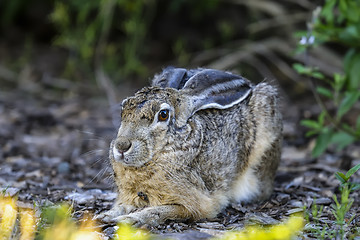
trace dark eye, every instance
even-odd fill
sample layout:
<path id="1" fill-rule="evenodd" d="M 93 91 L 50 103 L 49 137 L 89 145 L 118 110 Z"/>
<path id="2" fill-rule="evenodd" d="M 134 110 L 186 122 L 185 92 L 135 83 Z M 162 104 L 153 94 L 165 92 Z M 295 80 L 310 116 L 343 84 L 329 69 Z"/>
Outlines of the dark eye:
<path id="1" fill-rule="evenodd" d="M 161 110 L 158 115 L 158 120 L 161 121 L 166 121 L 169 117 L 169 110 L 165 109 L 166 110 Z"/>

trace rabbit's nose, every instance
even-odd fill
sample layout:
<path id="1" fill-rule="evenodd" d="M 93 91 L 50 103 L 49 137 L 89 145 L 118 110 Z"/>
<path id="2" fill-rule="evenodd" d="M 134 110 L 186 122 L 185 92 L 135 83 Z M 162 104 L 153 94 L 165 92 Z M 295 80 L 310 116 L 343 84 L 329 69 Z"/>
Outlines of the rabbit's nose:
<path id="1" fill-rule="evenodd" d="M 119 152 L 123 155 L 123 153 L 127 152 L 130 148 L 131 146 L 131 142 L 129 140 L 125 139 L 123 140 L 118 140 L 116 143 L 116 147 Z"/>
<path id="2" fill-rule="evenodd" d="M 114 158 L 119 160 L 120 159 L 124 160 L 123 159 L 125 158 L 124 153 L 125 153 L 129 150 L 131 146 L 131 142 L 130 141 L 125 139 L 123 140 L 117 139 L 114 145 L 113 151 L 114 157 Z"/>

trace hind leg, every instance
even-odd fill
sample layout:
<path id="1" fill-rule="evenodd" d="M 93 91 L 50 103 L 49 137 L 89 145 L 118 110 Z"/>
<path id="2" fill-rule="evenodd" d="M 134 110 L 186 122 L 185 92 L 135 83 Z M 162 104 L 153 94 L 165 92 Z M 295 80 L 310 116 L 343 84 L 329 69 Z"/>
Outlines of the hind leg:
<path id="1" fill-rule="evenodd" d="M 259 200 L 265 200 L 269 198 L 273 192 L 274 180 L 281 156 L 281 140 L 280 138 L 278 139 L 272 143 L 271 147 L 265 152 L 262 158 L 260 166 L 257 168 L 256 175 L 258 176 L 259 182 L 260 191 L 259 192 Z"/>

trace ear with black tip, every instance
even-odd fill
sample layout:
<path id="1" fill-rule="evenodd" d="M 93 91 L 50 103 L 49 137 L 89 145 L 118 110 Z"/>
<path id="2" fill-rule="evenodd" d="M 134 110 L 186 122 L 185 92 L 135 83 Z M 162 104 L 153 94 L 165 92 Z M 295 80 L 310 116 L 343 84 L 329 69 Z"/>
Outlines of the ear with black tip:
<path id="1" fill-rule="evenodd" d="M 240 76 L 225 72 L 217 70 L 206 69 L 198 73 L 188 80 L 183 89 L 190 95 L 192 100 L 193 106 L 193 113 L 203 109 L 213 108 L 218 109 L 224 109 L 229 108 L 241 102 L 248 97 L 252 90 L 252 84 L 246 79 Z"/>
<path id="2" fill-rule="evenodd" d="M 179 68 L 168 67 L 163 70 L 163 72 L 158 75 L 156 75 L 152 81 L 152 86 L 156 86 L 164 88 L 168 87 L 178 89 L 182 88 L 186 80 L 185 81 L 184 77 L 187 71 L 186 69 L 180 68 Z"/>
<path id="3" fill-rule="evenodd" d="M 252 93 L 252 84 L 246 79 L 230 73 L 217 70 L 205 69 L 191 77 L 186 83 L 183 89 L 179 90 L 181 92 L 186 96 L 187 109 L 180 118 L 180 125 L 185 123 L 189 117 L 198 111 L 204 109 L 227 109 L 245 100 Z"/>

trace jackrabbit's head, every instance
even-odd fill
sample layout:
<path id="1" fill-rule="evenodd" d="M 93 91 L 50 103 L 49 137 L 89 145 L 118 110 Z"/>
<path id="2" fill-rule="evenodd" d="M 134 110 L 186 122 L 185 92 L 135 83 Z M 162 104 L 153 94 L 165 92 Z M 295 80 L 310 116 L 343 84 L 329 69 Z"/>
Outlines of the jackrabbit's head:
<path id="1" fill-rule="evenodd" d="M 236 75 L 225 72 L 214 70 L 199 70 L 191 72 L 189 76 L 183 76 L 187 73 L 177 69 L 173 71 L 169 70 L 163 74 L 156 77 L 153 82 L 154 86 L 145 88 L 136 93 L 135 96 L 127 98 L 122 102 L 121 123 L 117 137 L 113 142 L 110 154 L 114 160 L 130 167 L 140 167 L 153 160 L 156 154 L 161 154 L 169 150 L 166 146 L 171 145 L 170 149 L 176 148 L 180 141 L 186 141 L 191 133 L 191 118 L 198 112 L 205 109 L 225 109 L 230 108 L 244 100 L 251 94 L 252 86 L 249 81 Z"/>

